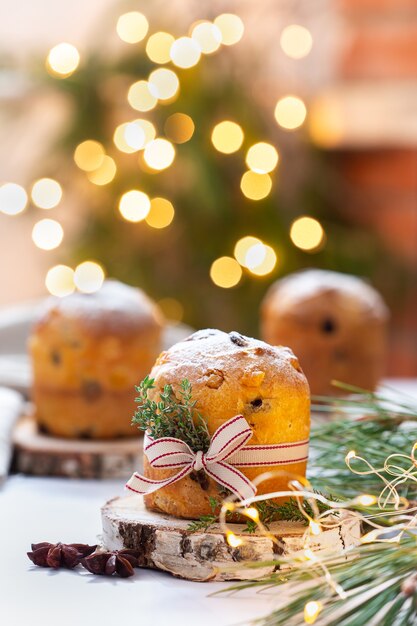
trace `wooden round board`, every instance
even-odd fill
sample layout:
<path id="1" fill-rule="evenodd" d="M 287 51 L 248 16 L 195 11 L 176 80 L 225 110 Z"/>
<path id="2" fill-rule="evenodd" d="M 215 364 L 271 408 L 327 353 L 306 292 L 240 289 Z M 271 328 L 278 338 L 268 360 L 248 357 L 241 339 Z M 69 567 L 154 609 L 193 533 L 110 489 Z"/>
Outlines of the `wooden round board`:
<path id="1" fill-rule="evenodd" d="M 274 571 L 276 566 L 253 569 L 243 567 L 244 562 L 264 561 L 275 559 L 277 554 L 293 554 L 303 549 L 303 535 L 307 527 L 302 522 L 277 522 L 270 525 L 270 530 L 280 541 L 284 548 L 280 548 L 270 539 L 257 533 L 250 534 L 243 532 L 245 526 L 241 524 L 233 524 L 229 527 L 244 541 L 240 547 L 233 548 L 228 545 L 219 526 L 214 524 L 208 530 L 193 532 L 188 529 L 189 521 L 146 510 L 142 496 L 132 495 L 121 498 L 116 498 L 106 503 L 102 509 L 103 545 L 105 549 L 114 550 L 127 548 L 140 550 L 140 566 L 165 571 L 178 577 L 194 581 L 227 580 L 248 580 L 264 576 Z M 342 549 L 358 543 L 360 536 L 360 524 L 356 519 L 344 518 L 340 524 L 315 536 L 311 548 L 316 551 L 332 549 Z"/>
<path id="2" fill-rule="evenodd" d="M 27 474 L 49 476 L 61 476 L 75 478 L 128 478 L 136 470 L 140 471 L 142 464 L 143 442 L 141 437 L 130 438 L 115 440 L 74 440 L 50 436 L 40 433 L 32 416 L 23 416 L 17 425 L 14 432 L 13 441 L 15 448 L 15 457 L 14 466 L 17 471 Z"/>

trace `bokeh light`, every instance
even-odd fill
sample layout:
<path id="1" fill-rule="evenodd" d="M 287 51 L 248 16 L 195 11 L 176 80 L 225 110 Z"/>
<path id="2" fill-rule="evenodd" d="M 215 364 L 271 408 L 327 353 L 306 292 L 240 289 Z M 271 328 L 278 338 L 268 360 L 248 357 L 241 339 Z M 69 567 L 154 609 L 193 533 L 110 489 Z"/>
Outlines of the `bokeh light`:
<path id="1" fill-rule="evenodd" d="M 105 156 L 105 151 L 102 144 L 94 140 L 86 140 L 79 144 L 74 151 L 74 161 L 79 168 L 87 172 L 95 170 L 102 164 Z"/>
<path id="2" fill-rule="evenodd" d="M 68 43 L 60 43 L 51 49 L 48 54 L 46 62 L 46 67 L 50 73 L 61 78 L 65 78 L 71 75 L 78 67 L 80 60 L 80 56 L 76 47 Z"/>
<path id="3" fill-rule="evenodd" d="M 151 73 L 148 80 L 148 84 L 151 94 L 159 100 L 170 100 L 179 92 L 179 80 L 174 71 L 166 68 L 158 68 Z"/>
<path id="4" fill-rule="evenodd" d="M 139 118 L 132 121 L 131 124 L 138 125 L 143 131 L 145 135 L 145 145 L 156 137 L 156 129 L 153 123 L 148 120 Z M 129 130 L 126 134 L 126 141 L 130 141 L 129 135 L 132 127 L 129 123 Z M 133 136 L 132 139 L 133 142 Z"/>
<path id="5" fill-rule="evenodd" d="M 57 265 L 48 270 L 45 280 L 45 285 L 48 291 L 54 296 L 63 297 L 75 292 L 74 272 L 71 268 L 65 265 Z"/>
<path id="6" fill-rule="evenodd" d="M 244 266 L 251 270 L 256 267 L 260 265 L 265 259 L 266 255 L 266 247 L 261 241 L 250 246 L 245 255 Z"/>
<path id="7" fill-rule="evenodd" d="M 149 26 L 147 18 L 141 13 L 137 11 L 131 11 L 120 16 L 117 22 L 116 30 L 118 35 L 124 42 L 132 44 L 137 43 L 143 40 L 148 32 Z"/>
<path id="8" fill-rule="evenodd" d="M 119 209 L 120 213 L 125 220 L 136 223 L 145 219 L 149 212 L 151 207 L 151 203 L 147 194 L 138 190 L 131 190 L 124 193 L 120 199 L 119 204 Z"/>
<path id="9" fill-rule="evenodd" d="M 183 319 L 184 313 L 184 308 L 182 304 L 176 299 L 167 297 L 162 299 L 157 302 L 165 317 L 167 319 L 172 323 L 177 324 Z"/>
<path id="10" fill-rule="evenodd" d="M 139 80 L 131 85 L 128 91 L 128 101 L 131 107 L 138 111 L 145 112 L 151 110 L 156 106 L 157 102 L 157 98 L 151 93 L 148 82 L 144 80 Z"/>
<path id="11" fill-rule="evenodd" d="M 104 281 L 105 275 L 103 268 L 98 263 L 91 261 L 85 261 L 77 266 L 74 272 L 74 282 L 79 291 L 86 293 L 93 293 L 99 290 L 102 286 Z"/>
<path id="12" fill-rule="evenodd" d="M 144 148 L 146 143 L 146 135 L 145 131 L 143 127 L 140 123 L 133 121 L 124 125 L 123 133 L 125 142 L 131 150 L 137 151 Z"/>
<path id="13" fill-rule="evenodd" d="M 309 133 L 313 142 L 319 146 L 327 148 L 333 148 L 340 145 L 346 139 L 347 131 L 347 124 L 348 120 L 343 109 L 343 101 L 337 95 L 329 93 L 323 93 L 315 99 L 309 112 Z"/>
<path id="14" fill-rule="evenodd" d="M 291 225 L 290 234 L 291 239 L 295 246 L 306 251 L 318 251 L 322 246 L 325 240 L 325 233 L 320 223 L 314 218 L 304 216 L 295 220 Z"/>
<path id="15" fill-rule="evenodd" d="M 221 33 L 222 43 L 227 46 L 233 45 L 239 42 L 244 33 L 244 24 L 240 17 L 234 14 L 225 13 L 220 15 L 214 20 L 214 24 L 218 27 Z"/>
<path id="16" fill-rule="evenodd" d="M 161 197 L 156 197 L 151 200 L 150 205 L 150 209 L 148 213 L 145 217 L 146 223 L 150 226 L 157 229 L 162 229 L 170 225 L 174 218 L 175 212 L 173 205 L 169 200 Z"/>
<path id="17" fill-rule="evenodd" d="M 0 212 L 12 216 L 16 215 L 24 211 L 27 205 L 28 197 L 24 188 L 18 184 L 9 182 L 10 183 L 5 183 L 0 186 Z"/>
<path id="18" fill-rule="evenodd" d="M 198 45 L 204 54 L 211 54 L 218 50 L 222 42 L 222 34 L 218 26 L 208 21 L 202 21 L 195 25 L 192 31 L 191 37 Z"/>
<path id="19" fill-rule="evenodd" d="M 175 149 L 171 142 L 162 138 L 157 138 L 147 144 L 144 151 L 144 159 L 146 164 L 151 168 L 159 171 L 168 168 L 174 160 L 175 156 Z"/>
<path id="20" fill-rule="evenodd" d="M 32 231 L 32 240 L 37 247 L 44 250 L 52 250 L 58 247 L 61 243 L 64 236 L 64 232 L 62 226 L 58 221 L 50 219 L 42 219 L 35 224 Z"/>
<path id="21" fill-rule="evenodd" d="M 260 239 L 256 237 L 252 236 L 245 236 L 237 241 L 234 248 L 234 255 L 239 264 L 246 267 L 246 255 L 250 248 L 255 245 L 262 243 Z"/>
<path id="22" fill-rule="evenodd" d="M 178 67 L 185 69 L 195 66 L 201 58 L 201 50 L 198 44 L 191 37 L 181 37 L 174 41 L 170 49 L 170 57 L 173 63 Z"/>
<path id="23" fill-rule="evenodd" d="M 250 170 L 243 174 L 240 185 L 242 192 L 248 199 L 255 200 L 260 200 L 268 196 L 272 187 L 272 182 L 271 177 L 267 174 L 259 174 Z"/>
<path id="24" fill-rule="evenodd" d="M 306 57 L 312 49 L 313 41 L 312 35 L 308 29 L 298 24 L 292 24 L 284 28 L 281 34 L 280 41 L 281 48 L 288 57 L 295 59 L 300 59 Z"/>
<path id="25" fill-rule="evenodd" d="M 116 129 L 113 136 L 113 140 L 117 148 L 121 151 L 127 153 L 133 153 L 144 148 L 148 142 L 154 139 L 156 135 L 156 130 L 153 124 L 148 120 L 139 118 L 134 120 L 120 124 Z"/>
<path id="26" fill-rule="evenodd" d="M 175 39 L 171 34 L 163 31 L 159 31 L 150 36 L 146 45 L 146 52 L 151 61 L 158 64 L 164 64 L 170 62 L 170 52 L 172 44 L 174 43 Z"/>
<path id="27" fill-rule="evenodd" d="M 252 274 L 259 276 L 264 276 L 272 272 L 276 265 L 277 261 L 277 257 L 275 252 L 271 246 L 261 243 L 259 243 L 252 246 L 248 251 L 246 255 L 246 262 L 245 264 Z"/>
<path id="28" fill-rule="evenodd" d="M 213 129 L 211 139 L 214 146 L 219 152 L 226 154 L 230 154 L 240 149 L 244 139 L 244 134 L 242 129 L 239 124 L 229 120 L 225 120 L 217 124 Z"/>
<path id="29" fill-rule="evenodd" d="M 94 184 L 99 186 L 103 186 L 111 182 L 114 178 L 116 174 L 117 169 L 115 161 L 111 157 L 106 155 L 103 160 L 100 166 L 95 170 L 87 174 L 89 180 Z"/>
<path id="30" fill-rule="evenodd" d="M 302 99 L 296 96 L 289 95 L 282 98 L 277 102 L 274 114 L 277 122 L 283 129 L 292 130 L 299 128 L 304 123 L 307 112 L 305 104 Z"/>
<path id="31" fill-rule="evenodd" d="M 135 152 L 139 149 L 128 144 L 126 140 L 125 133 L 126 129 L 130 123 L 123 123 L 118 125 L 115 130 L 113 136 L 113 141 L 118 150 L 125 153 L 130 154 Z M 144 138 L 144 133 L 142 132 L 143 140 Z"/>
<path id="32" fill-rule="evenodd" d="M 212 264 L 210 270 L 210 275 L 211 279 L 215 285 L 224 288 L 230 288 L 236 286 L 239 282 L 242 276 L 242 270 L 238 262 L 233 257 L 224 256 L 215 260 Z"/>
<path id="33" fill-rule="evenodd" d="M 265 174 L 274 170 L 278 163 L 278 153 L 274 146 L 265 142 L 260 142 L 251 146 L 248 151 L 246 157 L 246 163 L 249 168 L 256 173 Z"/>
<path id="34" fill-rule="evenodd" d="M 48 178 L 41 178 L 32 185 L 31 196 L 33 203 L 38 207 L 44 209 L 50 209 L 58 205 L 62 198 L 62 189 L 60 184 L 56 180 Z"/>
<path id="35" fill-rule="evenodd" d="M 180 144 L 189 141 L 194 134 L 195 126 L 192 119 L 189 115 L 178 112 L 169 116 L 166 121 L 164 127 L 165 134 L 172 142 Z"/>

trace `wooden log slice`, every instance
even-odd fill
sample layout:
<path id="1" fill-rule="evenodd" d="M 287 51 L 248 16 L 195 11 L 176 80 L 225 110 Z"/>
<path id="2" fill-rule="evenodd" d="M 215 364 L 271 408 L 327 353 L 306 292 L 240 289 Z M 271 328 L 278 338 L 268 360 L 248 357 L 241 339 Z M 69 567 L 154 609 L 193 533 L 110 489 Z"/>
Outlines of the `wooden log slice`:
<path id="1" fill-rule="evenodd" d="M 234 548 L 228 545 L 218 524 L 205 531 L 192 532 L 188 530 L 189 521 L 150 511 L 145 508 L 142 497 L 136 495 L 110 500 L 102 509 L 103 545 L 105 549 L 114 550 L 126 548 L 137 549 L 141 552 L 140 563 L 141 567 L 166 571 L 178 577 L 194 581 L 227 580 L 247 580 L 261 577 L 274 571 L 276 566 L 253 569 L 243 567 L 244 562 L 270 560 L 276 558 L 277 554 L 293 554 L 303 549 L 303 536 L 306 530 L 305 524 L 298 522 L 277 522 L 270 525 L 270 530 L 280 541 L 283 547 L 279 547 L 270 539 L 258 533 L 250 534 L 243 532 L 245 526 L 241 524 L 233 524 L 229 526 L 243 541 L 241 546 Z M 316 551 L 325 550 L 341 550 L 359 542 L 360 534 L 360 524 L 356 519 L 345 518 L 333 528 L 324 531 L 314 538 L 311 548 Z"/>
<path id="2" fill-rule="evenodd" d="M 20 420 L 15 429 L 13 437 L 15 452 L 14 469 L 25 474 L 48 476 L 60 476 L 74 478 L 129 478 L 132 473 L 142 468 L 143 445 L 141 437 L 130 438 L 115 440 L 75 440 L 55 437 L 40 433 L 34 419 L 28 415 Z"/>

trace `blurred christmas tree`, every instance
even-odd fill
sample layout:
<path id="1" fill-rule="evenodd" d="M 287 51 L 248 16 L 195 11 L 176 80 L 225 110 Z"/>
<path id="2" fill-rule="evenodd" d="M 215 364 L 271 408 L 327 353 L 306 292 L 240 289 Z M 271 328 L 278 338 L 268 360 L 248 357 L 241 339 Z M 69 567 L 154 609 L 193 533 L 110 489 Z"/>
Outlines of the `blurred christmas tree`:
<path id="1" fill-rule="evenodd" d="M 72 102 L 70 125 L 58 148 L 63 158 L 54 174 L 58 179 L 63 168 L 69 168 L 73 183 L 81 178 L 80 200 L 88 209 L 83 227 L 65 260 L 72 265 L 90 258 L 102 265 L 108 275 L 141 287 L 161 303 L 169 316 L 183 319 L 195 327 L 214 326 L 257 334 L 258 305 L 268 285 L 278 276 L 310 265 L 372 276 L 382 253 L 374 235 L 345 223 L 328 191 L 333 186 L 319 156 L 305 141 L 302 128 L 307 111 L 301 98 L 282 95 L 275 110 L 276 120 L 265 117 L 250 91 L 250 80 L 228 47 L 240 41 L 244 27 L 239 17 L 228 14 L 192 25 L 187 38 L 154 29 L 150 36 L 148 20 L 139 12 L 122 14 L 117 23 L 118 36 L 128 43 L 120 55 L 102 50 L 84 57 L 78 68 L 77 50 L 55 48 L 49 53 L 49 82 Z"/>

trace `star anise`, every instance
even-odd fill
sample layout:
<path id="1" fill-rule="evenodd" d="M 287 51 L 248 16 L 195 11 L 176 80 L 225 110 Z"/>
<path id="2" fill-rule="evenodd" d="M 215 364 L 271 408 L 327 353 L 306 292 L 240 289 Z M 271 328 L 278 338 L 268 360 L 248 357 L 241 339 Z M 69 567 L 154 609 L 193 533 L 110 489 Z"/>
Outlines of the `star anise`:
<path id="1" fill-rule="evenodd" d="M 53 544 L 46 542 L 36 543 L 31 545 L 32 551 L 27 553 L 30 560 L 37 566 L 57 569 L 61 567 L 72 569 L 78 565 L 84 557 L 86 557 L 95 551 L 97 545 L 90 546 L 90 545 L 77 543 L 73 544 L 65 544 L 61 543 Z"/>
<path id="2" fill-rule="evenodd" d="M 124 578 L 134 575 L 134 567 L 138 566 L 139 551 L 128 549 L 124 549 L 119 551 L 97 552 L 81 560 L 81 564 L 90 572 L 97 575 L 106 575 L 110 576 L 115 574 Z"/>

